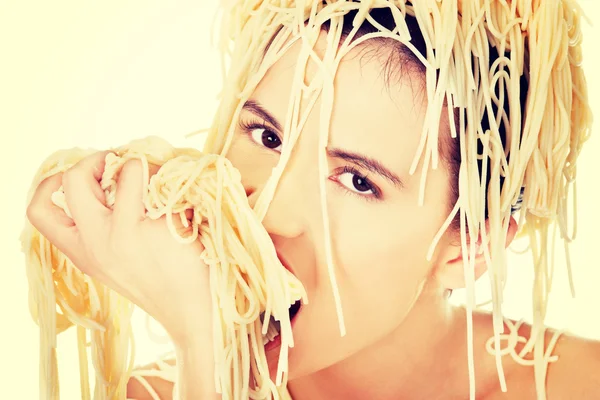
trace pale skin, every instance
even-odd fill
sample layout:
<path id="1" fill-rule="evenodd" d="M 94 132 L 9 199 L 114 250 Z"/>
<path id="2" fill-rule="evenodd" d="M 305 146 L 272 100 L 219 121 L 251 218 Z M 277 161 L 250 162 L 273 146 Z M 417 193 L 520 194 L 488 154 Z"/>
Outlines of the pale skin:
<path id="1" fill-rule="evenodd" d="M 408 76 L 388 87 L 381 78 L 381 63 L 375 58 L 365 61 L 351 52 L 341 64 L 336 80 L 336 96 L 331 124 L 328 191 L 331 229 L 347 335 L 340 337 L 323 248 L 324 237 L 319 204 L 317 158 L 319 101 L 310 116 L 263 223 L 278 251 L 305 286 L 310 302 L 297 314 L 294 327 L 295 346 L 289 353 L 290 392 L 295 400 L 344 399 L 467 399 L 469 394 L 465 311 L 448 303 L 448 291 L 464 286 L 461 248 L 457 244 L 457 232 L 448 232 L 441 240 L 430 262 L 425 257 L 432 239 L 449 213 L 450 180 L 445 166 L 429 173 L 425 204 L 418 207 L 419 174 L 408 175 L 427 106 Z M 131 299 L 161 322 L 174 340 L 184 399 L 214 399 L 213 364 L 201 355 L 212 354 L 210 302 L 206 267 L 198 257 L 202 245 L 182 246 L 172 240 L 164 222 L 143 220 L 140 164 L 128 163 L 118 185 L 119 194 L 114 211 L 107 210 L 97 181 L 103 168 L 104 152 L 87 158 L 61 176 L 52 177 L 41 184 L 27 212 L 32 223 L 84 271 Z M 251 97 L 252 105 L 243 111 L 228 158 L 240 170 L 250 203 L 254 203 L 279 156 L 278 141 L 285 137 L 256 105 L 283 126 L 298 47 L 294 47 L 270 69 Z M 561 361 L 548 368 L 548 400 L 600 398 L 600 379 L 591 372 L 600 369 L 600 344 L 563 334 L 555 350 Z M 518 365 L 509 357 L 502 358 L 510 392 L 501 393 L 494 359 L 485 350 L 484 344 L 493 333 L 489 314 L 478 313 L 473 317 L 477 399 L 534 399 L 533 368 Z M 74 223 L 50 202 L 50 194 L 63 184 Z M 374 159 L 388 170 L 388 178 L 366 167 L 364 161 L 350 160 L 348 154 Z M 149 379 L 164 400 L 171 398 L 171 385 L 159 379 Z M 138 399 L 151 398 L 140 385 L 131 380 L 127 397 Z M 272 373 L 276 368 L 278 348 L 267 352 Z M 476 276 L 486 272 L 482 256 L 477 260 Z M 517 231 L 516 223 L 511 219 L 507 246 Z M 307 72 L 308 79 L 315 74 L 314 64 Z M 158 249 L 155 255 L 146 249 Z M 521 333 L 527 337 L 527 325 Z"/>

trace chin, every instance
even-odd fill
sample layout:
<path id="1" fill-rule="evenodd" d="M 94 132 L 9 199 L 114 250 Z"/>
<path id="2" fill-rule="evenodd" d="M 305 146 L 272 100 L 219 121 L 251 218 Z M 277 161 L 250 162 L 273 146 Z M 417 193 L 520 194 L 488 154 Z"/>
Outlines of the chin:
<path id="1" fill-rule="evenodd" d="M 307 351 L 307 342 L 301 344 L 296 341 L 296 347 L 289 348 L 288 358 L 287 379 L 289 381 L 295 380 L 310 375 L 319 371 L 324 370 L 338 362 L 343 361 L 346 357 L 335 357 L 336 353 L 332 352 L 335 345 L 324 346 L 312 351 Z M 272 381 L 276 382 L 280 350 L 279 347 L 274 349 L 269 349 L 266 353 L 266 357 L 269 368 L 269 373 Z M 308 348 L 314 349 L 313 346 Z"/>

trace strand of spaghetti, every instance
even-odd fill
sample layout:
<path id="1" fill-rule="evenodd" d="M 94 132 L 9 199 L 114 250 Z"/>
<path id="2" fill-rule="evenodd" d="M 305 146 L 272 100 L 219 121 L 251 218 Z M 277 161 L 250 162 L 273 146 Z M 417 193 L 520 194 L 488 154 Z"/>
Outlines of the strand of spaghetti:
<path id="1" fill-rule="evenodd" d="M 257 206 L 260 216 L 266 213 L 293 147 L 317 98 L 323 98 L 322 111 L 330 111 L 335 96 L 330 87 L 343 55 L 360 44 L 377 37 L 394 39 L 416 54 L 426 68 L 427 116 L 412 167 L 424 160 L 423 171 L 437 167 L 440 111 L 445 103 L 450 121 L 456 120 L 458 127 L 450 126 L 450 137 L 459 138 L 461 161 L 458 204 L 467 289 L 472 288 L 473 246 L 481 235 L 484 256 L 491 276 L 495 351 L 500 352 L 501 310 L 500 305 L 506 281 L 506 255 L 503 249 L 508 229 L 508 211 L 518 200 L 524 186 L 520 223 L 531 244 L 536 284 L 532 292 L 534 311 L 532 334 L 524 347 L 533 350 L 537 392 L 540 399 L 545 395 L 543 382 L 549 358 L 543 348 L 542 325 L 545 317 L 554 268 L 548 261 L 548 227 L 554 221 L 558 222 L 565 246 L 570 285 L 573 286 L 568 244 L 574 238 L 569 236 L 568 193 L 576 171 L 576 160 L 582 145 L 589 136 L 591 119 L 581 62 L 581 9 L 574 1 L 534 2 L 530 0 L 461 2 L 429 0 L 418 2 L 372 0 L 368 2 L 257 0 L 256 2 L 232 1 L 222 15 L 222 45 L 227 75 L 221 97 L 222 101 L 207 138 L 206 151 L 223 156 L 227 154 L 242 107 L 269 68 L 300 38 L 303 44 L 296 70 L 285 126 L 286 142 L 282 156 Z M 265 275 L 265 280 L 250 286 L 264 297 L 265 319 L 247 328 L 248 340 L 260 341 L 254 329 L 268 333 L 270 316 L 285 318 L 285 306 L 303 291 L 284 274 L 256 264 L 251 268 Z M 250 304 L 237 282 L 235 272 L 244 259 L 234 251 L 226 251 L 223 270 L 211 277 L 211 291 L 216 303 L 234 305 L 226 314 L 240 317 Z M 231 389 L 223 371 L 231 365 L 236 347 L 242 349 L 241 339 L 230 332 L 235 326 L 222 316 L 215 316 L 216 351 L 221 379 L 217 387 Z M 80 290 L 71 266 L 64 265 L 60 273 L 67 281 L 56 289 L 71 309 L 72 291 Z M 425 42 L 426 52 L 422 56 L 408 40 L 410 36 L 404 18 L 405 14 L 416 17 Z M 321 115 L 319 166 L 321 181 L 326 173 L 324 166 L 328 116 Z M 385 28 L 368 13 L 375 8 L 389 8 L 396 23 L 392 29 Z M 358 11 L 351 31 L 340 47 L 341 18 L 352 10 Z M 330 21 L 327 47 L 320 57 L 312 51 L 325 21 Z M 191 227 L 207 237 L 214 233 L 214 217 L 201 221 L 195 217 Z M 63 323 L 52 307 L 39 306 L 44 293 L 40 289 L 32 314 L 54 313 L 56 325 Z M 302 80 L 310 58 L 322 72 L 306 86 Z M 264 355 L 257 344 L 250 355 L 252 375 L 264 374 L 256 361 Z M 273 384 L 265 377 L 253 376 L 258 391 L 248 388 L 250 398 Z M 472 342 L 472 310 L 475 306 L 472 292 L 467 305 L 467 337 Z M 378 31 L 356 39 L 357 27 L 367 21 Z M 474 369 L 471 342 L 468 353 L 471 393 L 474 397 Z M 164 209 L 177 215 L 187 227 L 180 203 Z M 173 191 L 148 189 L 158 199 L 170 199 Z M 300 102 L 308 92 L 316 94 L 307 110 L 301 108 Z M 325 192 L 321 182 L 321 213 L 328 219 Z M 282 343 L 292 344 L 285 337 L 291 332 L 284 322 L 281 329 Z M 500 54 L 495 63 L 489 64 L 491 47 Z M 528 93 L 521 93 L 521 78 L 529 83 Z M 425 171 L 421 179 L 420 200 L 424 199 Z M 287 348 L 284 344 L 279 361 L 287 360 Z M 225 296 L 241 296 L 236 302 L 225 302 Z M 286 283 L 274 289 L 269 287 L 279 279 Z M 433 251 L 439 238 L 437 233 L 427 255 Z M 214 269 L 222 267 L 218 261 L 206 262 Z M 327 254 L 328 266 L 331 273 L 333 254 Z M 109 196 L 114 190 L 115 180 L 107 187 Z M 481 123 L 487 115 L 489 126 L 484 128 Z M 214 257 L 217 253 L 207 247 L 206 253 Z M 193 203 L 195 195 L 181 201 Z M 283 367 L 278 367 L 278 376 L 284 376 Z M 175 175 L 170 175 L 167 180 L 181 180 Z M 331 239 L 326 229 L 326 247 Z M 213 241 L 206 241 L 212 246 L 222 246 Z M 39 275 L 39 283 L 48 281 Z M 521 113 L 521 96 L 525 107 Z M 335 292 L 338 284 L 331 280 Z"/>
<path id="2" fill-rule="evenodd" d="M 297 94 L 293 96 L 288 104 L 288 110 L 286 119 L 284 123 L 285 132 L 289 132 L 284 140 L 282 152 L 279 160 L 257 201 L 254 210 L 262 221 L 274 196 L 275 190 L 284 172 L 285 166 L 290 158 L 298 136 L 295 132 L 295 117 L 299 116 L 300 100 L 300 96 Z M 293 81 L 296 86 L 298 85 L 300 68 L 297 65 L 294 76 Z M 301 60 L 298 64 L 299 66 L 302 62 Z"/>
<path id="3" fill-rule="evenodd" d="M 91 400 L 90 394 L 89 375 L 87 355 L 87 349 L 85 345 L 86 339 L 86 332 L 84 327 L 78 326 L 77 329 L 77 339 L 79 359 L 80 371 L 80 382 L 81 394 L 82 400 Z"/>
<path id="4" fill-rule="evenodd" d="M 446 219 L 441 227 L 436 234 L 430 245 L 426 257 L 429 262 L 432 258 L 434 253 L 439 242 L 450 225 L 455 219 L 459 212 L 460 208 L 459 202 L 457 201 Z"/>
<path id="5" fill-rule="evenodd" d="M 334 90 L 334 71 L 329 71 L 321 64 L 320 72 L 322 76 L 324 89 L 322 97 L 319 132 L 319 147 L 318 158 L 320 195 L 324 234 L 327 239 L 325 242 L 325 254 L 329 279 L 331 283 L 339 325 L 340 335 L 345 336 L 346 332 L 339 289 L 336 283 L 332 245 L 331 241 L 329 216 L 327 210 L 327 204 L 326 185 L 328 173 L 327 172 L 327 149 L 329 134 L 329 125 L 333 108 Z M 338 48 L 340 36 L 336 36 L 336 40 L 329 41 L 329 47 Z M 331 50 L 325 53 L 333 59 L 335 53 Z M 329 34 L 336 31 L 332 29 Z"/>
<path id="6" fill-rule="evenodd" d="M 461 246 L 463 254 L 469 254 L 471 258 L 463 258 L 463 268 L 466 284 L 466 289 L 467 299 L 466 303 L 467 339 L 467 355 L 468 363 L 469 385 L 469 396 L 470 400 L 475 400 L 475 380 L 474 357 L 473 334 L 474 336 L 473 319 L 473 310 L 475 302 L 474 281 L 473 275 L 474 273 L 474 269 L 472 263 L 473 255 L 473 251 L 468 251 L 468 246 L 465 234 L 461 236 Z M 463 208 L 461 206 L 460 215 L 461 232 L 466 228 L 466 214 Z M 473 245 L 471 243 L 471 249 L 474 249 Z"/>
<path id="7" fill-rule="evenodd" d="M 276 305 L 274 311 L 280 325 L 291 335 L 288 308 L 292 292 L 296 298 L 306 297 L 302 287 L 280 264 L 265 231 L 250 210 L 241 183 L 232 180 L 240 177 L 239 173 L 230 173 L 231 165 L 221 157 L 202 155 L 195 166 L 188 156 L 176 157 L 178 153 L 161 142 L 149 140 L 145 143 L 130 144 L 131 151 L 127 153 L 127 146 L 108 155 L 103 183 L 110 205 L 114 203 L 117 176 L 125 161 L 139 158 L 148 170 L 150 162 L 162 165 L 158 173 L 149 180 L 144 201 L 148 205 L 147 216 L 157 218 L 167 214 L 168 225 L 175 226 L 172 214 L 183 215 L 188 208 L 195 211 L 191 228 L 195 231 L 201 230 L 207 255 L 211 256 L 211 290 L 216 298 L 217 312 L 224 305 L 223 313 L 215 321 L 217 336 L 224 338 L 223 343 L 216 339 L 216 353 L 224 358 L 216 363 L 218 367 L 215 378 L 225 398 L 238 398 L 250 392 L 250 365 L 257 360 L 266 363 L 263 347 L 251 353 L 248 340 L 254 333 L 250 326 L 260 326 L 259 313 L 267 301 Z M 95 291 L 96 285 L 89 280 L 89 315 L 97 325 L 91 333 L 92 360 L 96 381 L 95 399 L 120 398 L 126 389 L 125 380 L 131 373 L 133 358 L 125 349 L 131 339 L 131 330 L 126 326 L 131 316 L 130 304 L 104 287 Z M 71 297 L 64 297 L 64 309 L 76 320 L 81 306 L 74 307 L 69 302 Z M 67 284 L 58 282 L 58 287 L 64 288 L 65 293 L 78 292 L 84 287 L 71 281 Z M 253 378 L 269 386 L 268 369 L 264 364 L 262 370 L 265 376 Z M 73 275 L 74 267 L 63 268 L 64 272 L 77 279 L 90 279 L 81 274 Z M 53 197 L 68 212 L 61 194 Z M 206 223 L 197 217 L 197 213 L 208 213 Z M 139 151 L 138 146 L 148 145 L 149 154 Z M 280 370 L 287 370 L 287 357 L 285 357 Z M 239 217 L 240 210 L 247 210 L 246 218 Z M 181 154 L 202 154 L 181 150 Z M 231 223 L 237 224 L 240 228 L 233 231 Z M 285 347 L 289 342 L 285 337 L 281 340 Z M 121 331 L 120 336 L 115 335 L 115 328 Z M 233 367 L 233 374 L 228 374 L 229 366 Z M 222 267 L 221 275 L 213 272 Z M 41 270 L 49 273 L 51 267 Z M 41 241 L 43 245 L 49 245 L 48 241 Z M 78 346 L 85 346 L 83 339 Z M 207 191 L 198 191 L 199 186 Z M 56 371 L 54 366 L 47 371 Z M 49 315 L 45 312 L 37 313 L 41 315 Z M 214 239 L 206 240 L 205 235 Z"/>
<path id="8" fill-rule="evenodd" d="M 135 374 L 131 376 L 140 383 L 141 383 L 153 400 L 161 400 L 158 394 L 154 389 L 152 385 L 150 385 L 146 379 L 142 376 Z M 158 376 L 153 374 L 152 375 L 150 371 L 144 371 L 145 375 L 148 376 Z"/>

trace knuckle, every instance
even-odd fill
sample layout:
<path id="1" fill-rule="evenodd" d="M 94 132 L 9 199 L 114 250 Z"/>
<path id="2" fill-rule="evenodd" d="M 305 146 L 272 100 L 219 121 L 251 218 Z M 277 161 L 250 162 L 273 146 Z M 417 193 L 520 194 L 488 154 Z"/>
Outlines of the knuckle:
<path id="1" fill-rule="evenodd" d="M 141 160 L 142 159 L 135 158 L 133 158 L 126 161 L 125 164 L 126 165 L 130 167 L 136 167 L 141 168 L 143 164 Z"/>
<path id="2" fill-rule="evenodd" d="M 61 181 L 64 174 L 65 173 L 57 173 L 43 179 L 38 185 L 36 189 L 37 190 L 39 190 L 44 188 L 48 186 L 54 187 L 59 185 Z"/>
<path id="3" fill-rule="evenodd" d="M 32 201 L 27 207 L 26 212 L 26 216 L 32 225 L 37 226 L 39 222 L 44 216 L 47 213 L 43 211 L 43 207 L 41 207 L 39 203 L 35 201 Z"/>
<path id="4" fill-rule="evenodd" d="M 127 171 L 129 173 L 141 173 L 142 171 L 143 165 L 141 160 L 137 159 L 129 159 L 131 160 L 127 160 L 123 166 L 123 170 Z"/>
<path id="5" fill-rule="evenodd" d="M 66 170 L 63 174 L 63 187 L 71 187 L 79 181 L 85 180 L 90 174 L 97 175 L 101 175 L 102 171 L 99 166 L 100 160 L 103 163 L 107 153 L 106 151 L 96 152 L 81 159 L 77 163 Z"/>
<path id="6" fill-rule="evenodd" d="M 56 174 L 42 180 L 37 186 L 26 209 L 26 216 L 32 224 L 37 225 L 40 221 L 49 216 L 50 212 L 49 207 L 51 200 L 52 193 L 60 187 L 62 176 L 62 174 Z"/>
<path id="7" fill-rule="evenodd" d="M 76 181 L 78 174 L 77 168 L 75 167 L 71 167 L 64 172 L 62 176 L 62 185 L 66 192 L 67 188 L 69 188 L 73 186 L 73 182 Z"/>

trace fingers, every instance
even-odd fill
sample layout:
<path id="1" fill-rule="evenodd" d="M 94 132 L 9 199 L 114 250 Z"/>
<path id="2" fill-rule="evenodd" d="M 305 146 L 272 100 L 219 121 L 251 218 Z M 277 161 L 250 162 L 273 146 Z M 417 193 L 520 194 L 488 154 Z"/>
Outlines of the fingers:
<path id="1" fill-rule="evenodd" d="M 147 178 L 145 175 L 141 161 L 137 160 L 130 160 L 125 163 L 122 168 L 118 178 L 115 198 L 114 213 L 115 220 L 120 224 L 131 225 L 144 219 L 144 215 L 143 192 L 145 188 Z"/>
<path id="2" fill-rule="evenodd" d="M 132 226 L 136 223 L 142 221 L 145 217 L 145 207 L 143 201 L 144 194 L 145 194 L 150 177 L 158 171 L 159 167 L 150 163 L 148 173 L 144 170 L 145 168 L 140 160 L 130 160 L 125 163 L 121 170 L 117 184 L 115 203 L 113 210 L 115 222 L 122 226 Z"/>
<path id="3" fill-rule="evenodd" d="M 105 198 L 104 193 L 99 183 L 103 173 L 105 164 L 105 158 L 108 152 L 98 152 L 83 159 L 63 174 L 62 183 L 64 189 L 66 201 L 79 232 L 85 238 L 93 238 L 99 234 L 99 230 L 106 228 L 107 219 L 110 214 L 110 210 L 105 205 Z"/>
<path id="4" fill-rule="evenodd" d="M 42 181 L 36 189 L 30 203 L 27 208 L 26 214 L 29 221 L 40 233 L 43 236 L 68 257 L 75 265 L 81 259 L 81 255 L 76 253 L 79 248 L 79 235 L 72 219 L 67 216 L 63 210 L 52 202 L 52 194 L 58 190 L 62 184 L 62 174 L 56 174 Z"/>
<path id="5" fill-rule="evenodd" d="M 52 202 L 52 194 L 58 190 L 62 184 L 62 174 L 57 174 L 47 178 L 40 183 L 36 189 L 27 210 L 27 217 L 34 227 L 47 238 L 57 228 L 70 228 L 74 226 L 73 221 L 65 214 L 63 210 Z"/>

